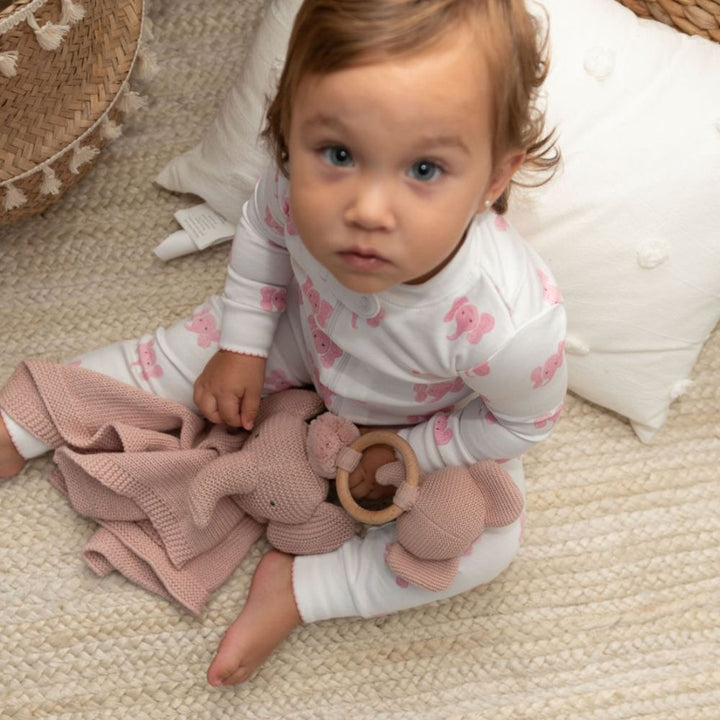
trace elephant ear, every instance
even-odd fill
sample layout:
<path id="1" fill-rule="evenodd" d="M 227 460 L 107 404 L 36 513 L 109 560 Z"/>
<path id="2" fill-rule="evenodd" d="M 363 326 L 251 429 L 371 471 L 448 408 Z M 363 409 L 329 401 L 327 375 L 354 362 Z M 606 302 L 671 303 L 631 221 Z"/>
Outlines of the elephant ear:
<path id="1" fill-rule="evenodd" d="M 511 524 L 519 518 L 523 510 L 524 504 L 524 499 L 519 489 L 508 473 L 497 463 L 488 459 L 470 466 L 469 471 L 481 491 L 486 504 L 485 526 L 490 527 L 503 527 Z"/>
<path id="2" fill-rule="evenodd" d="M 307 420 L 321 413 L 325 408 L 322 400 L 315 391 L 293 388 L 268 395 L 262 399 L 255 423 L 256 427 L 267 418 L 282 412 Z"/>
<path id="3" fill-rule="evenodd" d="M 238 503 L 242 508 L 242 496 L 253 491 L 256 486 L 258 478 L 254 454 L 248 451 L 240 451 L 220 456 L 204 466 L 191 480 L 188 499 L 192 518 L 198 527 L 204 527 L 208 524 L 216 505 L 221 498 L 228 496 L 238 496 Z"/>
<path id="4" fill-rule="evenodd" d="M 452 583 L 457 575 L 459 564 L 459 557 L 443 560 L 428 560 L 419 558 L 405 550 L 398 542 L 391 544 L 385 555 L 386 563 L 390 569 L 399 579 L 434 592 L 447 589 Z"/>
<path id="5" fill-rule="evenodd" d="M 314 514 L 307 522 L 296 524 L 290 524 L 271 521 L 267 528 L 267 540 L 278 550 L 295 555 L 321 554 L 335 550 L 349 540 L 356 533 L 356 524 L 345 511 L 338 507 L 329 503 L 324 502 L 319 505 Z"/>
<path id="6" fill-rule="evenodd" d="M 351 421 L 329 412 L 325 412 L 310 422 L 306 442 L 307 457 L 313 471 L 322 478 L 335 478 L 338 466 L 350 465 L 344 469 L 351 471 L 356 466 L 360 459 L 360 454 L 348 447 L 360 434 L 359 430 Z M 340 453 L 346 451 L 342 460 Z"/>

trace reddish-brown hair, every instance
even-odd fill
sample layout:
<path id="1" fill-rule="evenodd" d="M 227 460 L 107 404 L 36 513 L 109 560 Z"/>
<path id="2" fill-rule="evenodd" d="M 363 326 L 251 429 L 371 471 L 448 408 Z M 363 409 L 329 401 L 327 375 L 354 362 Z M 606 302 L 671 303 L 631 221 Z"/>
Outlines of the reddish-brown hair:
<path id="1" fill-rule="evenodd" d="M 291 33 L 286 60 L 277 91 L 267 111 L 267 125 L 264 133 L 279 166 L 284 172 L 288 157 L 287 139 L 290 126 L 293 99 L 301 80 L 308 74 L 323 74 L 384 60 L 390 57 L 409 56 L 430 48 L 456 28 L 469 23 L 478 30 L 480 51 L 484 54 L 493 83 L 493 157 L 497 158 L 511 150 L 525 150 L 524 174 L 541 171 L 543 178 L 538 182 L 512 180 L 525 185 L 540 184 L 548 179 L 560 159 L 552 133 L 545 132 L 543 114 L 536 105 L 539 89 L 546 77 L 548 68 L 547 39 L 542 36 L 535 18 L 527 11 L 524 0 L 305 0 L 299 10 Z M 493 206 L 499 212 L 506 211 L 510 185 Z"/>

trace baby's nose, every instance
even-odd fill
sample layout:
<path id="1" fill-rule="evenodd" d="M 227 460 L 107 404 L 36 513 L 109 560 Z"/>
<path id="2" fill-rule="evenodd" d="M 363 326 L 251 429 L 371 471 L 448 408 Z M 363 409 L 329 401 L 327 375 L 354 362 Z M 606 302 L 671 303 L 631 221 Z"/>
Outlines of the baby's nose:
<path id="1" fill-rule="evenodd" d="M 347 209 L 345 217 L 347 222 L 364 230 L 389 230 L 394 228 L 396 220 L 393 209 L 391 189 L 389 183 L 377 178 L 365 178 L 358 182 L 351 202 Z"/>

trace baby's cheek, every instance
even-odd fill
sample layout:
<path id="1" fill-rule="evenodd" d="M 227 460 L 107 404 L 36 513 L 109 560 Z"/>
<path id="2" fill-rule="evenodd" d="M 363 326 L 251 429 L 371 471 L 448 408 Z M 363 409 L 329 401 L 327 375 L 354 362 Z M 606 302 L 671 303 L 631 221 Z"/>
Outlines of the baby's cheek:
<path id="1" fill-rule="evenodd" d="M 316 198 L 314 198 L 306 191 L 298 190 L 292 194 L 289 203 L 289 213 L 292 218 L 294 227 L 298 235 L 304 238 L 314 236 L 315 226 L 322 214 L 322 209 L 317 203 Z"/>

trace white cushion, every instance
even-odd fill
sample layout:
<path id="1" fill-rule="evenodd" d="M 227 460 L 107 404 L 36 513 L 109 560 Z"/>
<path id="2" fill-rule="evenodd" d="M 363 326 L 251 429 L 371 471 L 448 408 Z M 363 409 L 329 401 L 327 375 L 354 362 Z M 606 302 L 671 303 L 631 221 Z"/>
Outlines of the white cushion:
<path id="1" fill-rule="evenodd" d="M 547 260 L 563 290 L 569 323 L 566 347 L 571 391 L 629 418 L 640 439 L 649 440 L 665 421 L 671 401 L 685 390 L 698 354 L 720 314 L 720 45 L 689 37 L 652 20 L 641 20 L 614 0 L 541 0 L 550 18 L 552 69 L 545 87 L 549 126 L 557 126 L 564 162 L 554 180 L 539 189 L 515 191 L 508 217 Z M 237 221 L 242 205 L 268 158 L 257 142 L 268 95 L 272 94 L 299 0 L 272 0 L 242 72 L 208 131 L 194 149 L 170 162 L 157 179 L 170 190 L 195 193 L 232 222 Z"/>
<path id="2" fill-rule="evenodd" d="M 702 346 L 720 315 L 720 45 L 698 38 L 692 38 L 655 21 L 641 20 L 615 0 L 542 0 L 551 20 L 552 70 L 546 84 L 548 124 L 557 126 L 564 159 L 561 173 L 543 188 L 515 194 L 508 217 L 548 262 L 564 294 L 568 315 L 567 357 L 572 391 L 629 418 L 641 439 L 648 441 L 665 420 L 670 403 L 688 387 L 688 378 Z"/>
<path id="3" fill-rule="evenodd" d="M 229 221 L 237 224 L 242 208 L 268 161 L 268 157 L 257 137 L 263 127 L 266 106 L 280 77 L 292 24 L 302 0 L 272 0 L 266 9 L 241 71 L 229 91 L 212 123 L 197 145 L 185 153 L 171 160 L 161 171 L 155 180 L 168 190 L 198 195 Z"/>

